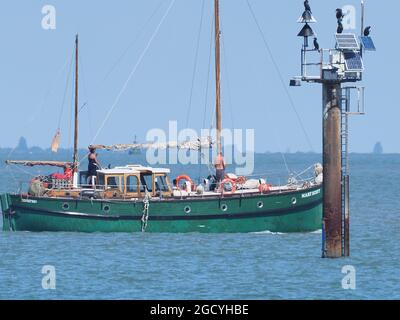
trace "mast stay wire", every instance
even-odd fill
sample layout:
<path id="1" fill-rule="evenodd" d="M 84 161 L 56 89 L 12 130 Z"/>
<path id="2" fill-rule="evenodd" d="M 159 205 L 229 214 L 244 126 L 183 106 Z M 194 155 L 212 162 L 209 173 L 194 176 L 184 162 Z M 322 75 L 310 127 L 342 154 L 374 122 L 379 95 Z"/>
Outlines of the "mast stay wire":
<path id="1" fill-rule="evenodd" d="M 146 28 L 153 18 L 161 8 L 164 1 L 160 0 L 158 4 L 144 24 L 143 24 L 133 40 L 127 47 L 124 51 L 118 58 L 115 62 L 109 69 L 103 79 L 98 82 L 95 86 L 96 92 L 98 88 L 99 89 L 108 78 L 128 52 L 137 42 L 140 37 Z M 85 106 L 89 104 L 89 96 L 87 100 L 85 103 L 84 103 L 79 111 L 80 112 Z M 93 132 L 91 128 L 91 137 Z"/>
<path id="2" fill-rule="evenodd" d="M 230 115 L 232 128 L 233 130 L 235 127 L 234 117 L 233 108 L 232 98 L 230 85 L 228 68 L 228 64 L 225 46 L 224 36 L 222 32 L 221 36 L 222 41 L 223 63 L 223 64 L 225 72 L 226 85 L 227 87 L 228 103 L 230 111 Z"/>
<path id="3" fill-rule="evenodd" d="M 74 117 L 74 90 L 71 90 L 70 95 L 70 100 L 69 104 L 70 106 L 69 111 L 70 109 L 69 116 L 69 125 L 68 138 L 68 142 L 67 146 L 72 150 L 73 146 L 72 145 L 72 124 Z M 76 76 L 75 73 L 76 73 L 75 68 L 73 71 L 74 77 Z"/>
<path id="4" fill-rule="evenodd" d="M 195 54 L 195 58 L 192 77 L 190 93 L 189 102 L 186 120 L 186 128 L 188 128 L 189 124 L 192 102 L 194 87 L 195 80 L 198 63 L 199 45 L 200 47 L 201 32 L 203 24 L 204 10 L 205 4 L 205 0 L 202 1 L 201 14 L 200 20 L 197 37 L 197 42 Z"/>
<path id="5" fill-rule="evenodd" d="M 135 74 L 138 68 L 156 36 L 158 33 L 163 23 L 168 15 L 176 0 L 171 0 L 170 4 L 161 19 L 161 20 L 156 28 L 146 46 L 140 56 L 137 62 L 134 66 L 129 75 L 122 88 L 118 94 L 114 102 L 109 110 L 100 126 L 92 140 L 91 144 L 93 144 L 103 129 L 110 117 L 118 103 L 121 97 L 127 88 L 130 81 Z"/>
<path id="6" fill-rule="evenodd" d="M 253 9 L 249 1 L 250 0 L 246 0 L 247 5 L 259 32 L 263 41 L 265 47 L 275 68 L 278 75 L 281 83 L 288 98 L 290 104 L 296 116 L 302 130 L 304 134 L 308 144 L 312 151 L 314 151 L 314 148 L 300 116 L 298 112 L 292 97 L 286 85 L 283 77 L 279 67 L 275 59 L 271 49 L 267 41 L 264 33 L 257 19 Z"/>
<path id="7" fill-rule="evenodd" d="M 93 134 L 93 128 L 92 123 L 91 110 L 89 102 L 89 94 L 86 83 L 86 74 L 85 70 L 86 70 L 84 62 L 80 54 L 79 57 L 82 73 L 83 90 L 85 98 L 86 101 L 83 103 L 78 111 L 79 115 L 86 107 L 88 114 L 88 127 L 90 136 L 94 135 Z"/>
<path id="8" fill-rule="evenodd" d="M 105 76 L 103 80 L 104 81 L 107 79 L 114 70 L 121 60 L 125 57 L 129 50 L 131 48 L 136 44 L 141 35 L 147 27 L 150 22 L 160 9 L 165 1 L 164 0 L 160 0 L 150 16 L 142 26 L 140 29 L 137 33 L 135 37 L 132 41 L 118 58 L 108 71 Z"/>
<path id="9" fill-rule="evenodd" d="M 213 35 L 212 37 L 215 21 L 213 17 L 211 27 L 210 43 L 210 47 L 208 65 L 208 69 L 207 80 L 205 96 L 204 105 L 203 123 L 203 127 L 205 130 L 206 122 L 207 106 L 209 102 L 208 100 L 209 96 L 210 86 L 210 80 L 211 68 L 212 64 L 211 61 L 212 57 L 213 41 Z M 210 123 L 210 130 L 212 127 L 212 120 Z"/>
<path id="10" fill-rule="evenodd" d="M 162 6 L 164 2 L 163 0 L 160 0 L 155 8 L 149 17 L 137 33 L 133 40 L 110 68 L 107 72 L 103 79 L 96 85 L 96 88 L 99 88 L 108 78 L 128 52 L 137 42 L 143 32 L 154 17 L 158 12 Z M 91 110 L 89 104 L 89 100 L 90 100 L 88 92 L 85 81 L 84 82 L 84 90 L 87 98 L 80 108 L 78 112 L 80 113 L 86 106 L 88 106 L 89 130 L 90 136 L 93 136 L 93 128 L 91 120 L 92 119 L 91 114 Z M 86 79 L 83 65 L 83 61 L 81 55 L 79 56 L 81 63 L 82 67 L 83 80 Z M 70 118 L 70 126 L 69 133 L 71 133 L 72 123 L 72 118 Z M 68 146 L 72 140 L 69 138 Z"/>
<path id="11" fill-rule="evenodd" d="M 64 111 L 65 102 L 69 84 L 71 72 L 72 72 L 73 54 L 72 54 L 68 73 L 67 74 L 67 79 L 65 88 L 62 101 L 62 104 L 58 121 L 58 127 L 56 128 L 60 129 L 62 118 Z"/>
<path id="12" fill-rule="evenodd" d="M 44 108 L 49 96 L 53 92 L 56 81 L 52 81 L 45 93 L 41 102 L 37 109 L 34 113 L 32 117 L 26 122 L 25 129 L 31 125 L 42 112 Z M 57 80 L 64 69 L 68 65 L 69 55 L 68 55 L 65 61 L 61 67 L 56 74 L 55 79 Z M 17 145 L 15 145 L 10 151 L 7 156 L 7 158 L 10 158 L 12 154 L 13 154 L 17 147 Z"/>
<path id="13" fill-rule="evenodd" d="M 29 126 L 30 124 L 36 120 L 37 116 L 41 114 L 44 108 L 46 103 L 49 96 L 53 91 L 55 86 L 56 81 L 52 81 L 48 89 L 45 93 L 44 97 L 40 106 L 36 112 L 34 113 L 33 117 L 29 120 L 28 121 L 27 125 Z M 65 68 L 67 67 L 69 59 L 69 55 L 68 55 L 64 63 L 61 68 L 60 68 L 56 74 L 55 79 L 57 80 L 60 75 Z"/>
<path id="14" fill-rule="evenodd" d="M 206 124 L 207 108 L 209 102 L 208 100 L 210 87 L 209 89 L 210 84 L 211 64 L 212 55 L 213 43 L 213 35 L 212 37 L 214 26 L 214 21 L 215 23 L 214 16 L 211 20 L 211 28 L 209 52 L 208 65 L 207 79 L 206 83 L 206 87 L 204 103 L 204 106 L 203 121 L 201 130 L 206 128 Z M 205 159 L 205 155 L 203 151 L 200 148 L 200 160 Z M 199 180 L 200 180 L 202 173 L 202 169 L 200 164 L 199 169 Z M 210 161 L 208 161 L 207 166 L 208 169 L 211 174 L 210 165 Z M 212 122 L 210 122 L 210 131 L 212 127 Z M 208 153 L 210 152 L 210 149 L 207 149 Z"/>
<path id="15" fill-rule="evenodd" d="M 254 12 L 252 9 L 248 0 L 246 0 L 246 1 L 249 6 L 250 11 L 264 41 L 264 43 L 269 53 L 277 72 L 280 76 L 281 82 L 284 85 L 283 77 L 282 76 L 278 66 L 276 63 L 269 46 L 263 33 L 258 22 L 255 17 Z M 281 155 L 284 166 L 289 176 L 293 173 L 289 167 L 287 159 L 282 149 L 282 144 L 278 134 L 277 134 L 275 129 L 272 126 L 272 133 L 274 137 L 274 141 L 276 146 L 278 147 L 279 153 Z M 297 118 L 300 121 L 301 127 L 302 125 L 301 119 Z M 292 105 L 296 112 L 296 110 L 294 104 Z M 268 112 L 268 109 L 266 108 L 266 112 Z M 305 134 L 307 133 L 304 130 Z M 306 134 L 306 138 L 308 137 Z M 290 95 L 289 98 L 291 99 Z"/>

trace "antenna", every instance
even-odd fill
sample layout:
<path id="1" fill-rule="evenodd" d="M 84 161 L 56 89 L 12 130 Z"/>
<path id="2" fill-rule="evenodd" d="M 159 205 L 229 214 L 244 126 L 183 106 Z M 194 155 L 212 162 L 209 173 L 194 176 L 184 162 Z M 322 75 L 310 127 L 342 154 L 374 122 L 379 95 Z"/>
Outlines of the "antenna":
<path id="1" fill-rule="evenodd" d="M 364 18 L 365 1 L 361 0 L 362 9 L 361 36 L 357 37 L 355 33 L 344 33 L 342 21 L 344 15 L 342 9 L 336 9 L 336 17 L 338 25 L 334 35 L 335 43 L 334 48 L 326 49 L 321 49 L 316 38 L 314 40 L 314 49 L 310 49 L 308 38 L 315 35 L 309 24 L 317 22 L 312 15 L 309 1 L 304 2 L 306 10 L 297 22 L 305 24 L 297 36 L 303 37 L 303 43 L 301 51 L 301 75 L 291 79 L 290 86 L 300 87 L 303 82 L 321 84 L 323 88 L 322 105 L 323 129 L 323 187 L 324 191 L 323 202 L 323 236 L 322 257 L 327 258 L 345 257 L 350 255 L 349 236 L 349 183 L 350 179 L 348 151 L 349 125 L 349 115 L 364 115 L 364 87 L 353 85 L 343 86 L 347 83 L 357 83 L 361 80 L 366 67 L 363 58 L 363 52 L 376 50 L 374 43 L 369 35 L 371 27 L 364 28 Z M 358 98 L 357 109 L 353 111 L 351 107 L 351 98 L 352 92 L 356 92 Z M 308 62 L 311 55 L 315 62 Z M 313 76 L 310 71 L 311 67 L 315 70 Z"/>

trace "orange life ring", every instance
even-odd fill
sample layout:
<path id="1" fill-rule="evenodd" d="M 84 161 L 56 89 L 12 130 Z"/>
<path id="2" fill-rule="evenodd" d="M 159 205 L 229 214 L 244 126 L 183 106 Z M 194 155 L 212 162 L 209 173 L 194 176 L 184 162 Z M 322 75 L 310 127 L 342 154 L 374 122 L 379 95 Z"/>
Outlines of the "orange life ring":
<path id="1" fill-rule="evenodd" d="M 272 185 L 266 184 L 260 184 L 259 189 L 260 192 L 264 194 L 266 194 L 270 192 L 271 190 Z"/>
<path id="2" fill-rule="evenodd" d="M 180 181 L 184 180 L 189 182 L 191 185 L 191 191 L 193 191 L 195 190 L 195 186 L 192 180 L 189 176 L 185 175 L 181 175 L 176 178 L 176 182 L 175 187 L 179 190 L 181 190 L 179 185 Z"/>
<path id="3" fill-rule="evenodd" d="M 236 183 L 233 179 L 227 178 L 226 178 L 222 181 L 221 181 L 217 190 L 218 192 L 227 193 L 235 193 L 237 189 Z M 224 184 L 226 184 L 227 183 L 231 183 L 232 187 L 232 190 L 228 192 L 225 192 L 224 189 Z"/>

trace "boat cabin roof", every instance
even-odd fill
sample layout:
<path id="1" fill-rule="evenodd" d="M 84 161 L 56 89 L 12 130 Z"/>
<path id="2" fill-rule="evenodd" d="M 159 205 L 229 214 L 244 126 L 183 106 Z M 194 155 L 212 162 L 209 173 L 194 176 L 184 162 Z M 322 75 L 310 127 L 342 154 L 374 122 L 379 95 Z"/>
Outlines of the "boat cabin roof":
<path id="1" fill-rule="evenodd" d="M 170 173 L 170 169 L 164 168 L 157 168 L 147 167 L 140 165 L 129 165 L 125 166 L 121 166 L 109 169 L 106 169 L 98 170 L 98 174 L 99 173 L 107 175 L 126 174 L 136 174 L 144 172 L 148 173 L 161 174 L 168 174 Z"/>

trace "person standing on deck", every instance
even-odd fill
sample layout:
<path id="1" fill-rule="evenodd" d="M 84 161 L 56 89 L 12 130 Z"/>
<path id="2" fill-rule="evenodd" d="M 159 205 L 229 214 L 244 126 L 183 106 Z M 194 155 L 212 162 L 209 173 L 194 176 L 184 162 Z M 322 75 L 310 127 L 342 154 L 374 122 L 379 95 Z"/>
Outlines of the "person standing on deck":
<path id="1" fill-rule="evenodd" d="M 95 181 L 97 177 L 97 170 L 101 169 L 101 165 L 97 159 L 96 149 L 92 147 L 89 147 L 88 162 L 88 176 L 87 181 L 91 186 L 95 187 L 96 182 Z"/>
<path id="2" fill-rule="evenodd" d="M 217 183 L 221 182 L 224 178 L 225 174 L 225 163 L 224 158 L 222 152 L 220 152 L 217 156 L 214 164 L 216 171 L 216 181 Z"/>

